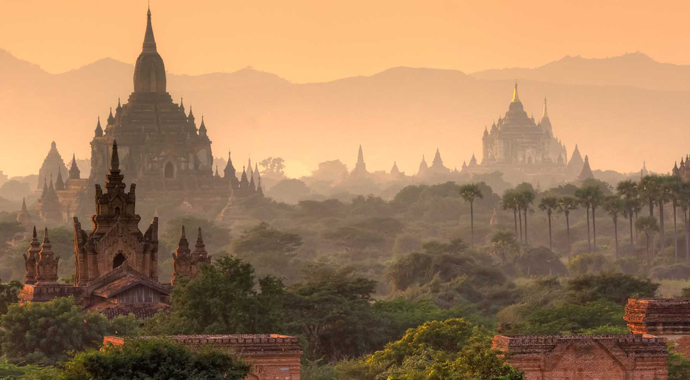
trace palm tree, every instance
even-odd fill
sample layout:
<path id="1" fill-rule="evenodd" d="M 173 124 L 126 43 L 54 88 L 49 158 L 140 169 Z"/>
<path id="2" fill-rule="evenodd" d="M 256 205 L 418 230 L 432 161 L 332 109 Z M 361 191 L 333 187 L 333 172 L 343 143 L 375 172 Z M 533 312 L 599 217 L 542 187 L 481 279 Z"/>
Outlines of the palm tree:
<path id="1" fill-rule="evenodd" d="M 657 199 L 660 188 L 660 181 L 658 176 L 654 175 L 649 175 L 642 178 L 638 186 L 637 186 L 640 197 L 644 198 L 647 203 L 648 201 L 649 209 L 649 216 L 654 217 L 654 204 L 656 199 Z"/>
<path id="2" fill-rule="evenodd" d="M 461 196 L 465 202 L 470 202 L 471 218 L 471 247 L 473 247 L 473 234 L 474 230 L 473 225 L 473 204 L 476 198 L 483 199 L 483 195 L 479 188 L 478 184 L 467 184 L 462 186 L 461 186 L 459 191 Z"/>
<path id="3" fill-rule="evenodd" d="M 539 209 L 546 212 L 548 217 L 549 235 L 549 249 L 553 251 L 552 244 L 552 215 L 553 211 L 558 209 L 559 199 L 555 197 L 551 196 L 547 196 L 542 198 L 539 204 Z"/>
<path id="4" fill-rule="evenodd" d="M 592 250 L 591 246 L 590 223 L 590 210 L 591 208 L 590 195 L 586 186 L 575 190 L 575 197 L 577 197 L 578 203 L 586 208 L 587 226 L 588 247 L 588 251 L 591 252 Z"/>
<path id="5" fill-rule="evenodd" d="M 675 178 L 667 175 L 665 176 L 658 176 L 658 190 L 656 200 L 659 212 L 660 241 L 660 252 L 664 250 L 666 245 L 665 232 L 665 221 L 664 212 L 665 204 L 672 200 L 672 195 Z"/>
<path id="6" fill-rule="evenodd" d="M 570 240 L 569 219 L 570 212 L 578 208 L 579 202 L 577 198 L 570 196 L 564 196 L 559 200 L 558 205 L 558 212 L 565 215 L 567 231 L 568 258 L 569 263 L 571 259 L 571 244 Z"/>
<path id="7" fill-rule="evenodd" d="M 652 259 L 650 252 L 650 241 L 653 235 L 653 233 L 658 231 L 659 229 L 656 218 L 652 216 L 648 216 L 639 218 L 636 222 L 636 227 L 638 231 L 642 231 L 645 235 L 646 239 L 646 245 L 647 263 L 648 267 L 651 267 Z"/>
<path id="8" fill-rule="evenodd" d="M 671 202 L 673 211 L 673 232 L 674 254 L 674 262 L 678 263 L 678 247 L 677 224 L 677 210 L 679 205 L 679 201 L 682 196 L 682 184 L 679 177 L 672 176 L 668 176 L 666 184 Z"/>
<path id="9" fill-rule="evenodd" d="M 616 195 L 611 195 L 613 196 L 606 197 L 603 206 L 604 210 L 611 216 L 614 226 L 615 248 L 615 253 L 617 259 L 619 255 L 618 239 L 617 228 L 617 223 L 619 215 L 625 210 L 624 200 L 622 200 L 620 196 Z"/>
<path id="10" fill-rule="evenodd" d="M 588 192 L 591 196 L 590 201 L 592 212 L 592 225 L 593 239 L 594 251 L 597 252 L 596 229 L 596 222 L 595 213 L 597 208 L 601 203 L 604 197 L 604 194 L 602 190 L 599 186 L 594 186 L 594 184 Z"/>
<path id="11" fill-rule="evenodd" d="M 516 187 L 517 195 L 517 200 L 519 207 L 522 211 L 524 216 L 524 241 L 526 245 L 528 242 L 528 230 L 527 213 L 530 209 L 530 207 L 533 203 L 536 196 L 535 190 L 530 183 L 522 183 Z"/>
<path id="12" fill-rule="evenodd" d="M 517 238 L 519 235 L 521 240 L 521 235 L 522 234 L 518 235 L 518 222 L 517 218 L 518 210 L 518 205 L 515 191 L 513 189 L 509 189 L 504 192 L 502 199 L 503 210 L 513 209 L 514 215 L 514 221 L 515 235 Z"/>
<path id="13" fill-rule="evenodd" d="M 618 183 L 617 187 L 617 191 L 620 196 L 624 197 L 625 203 L 624 216 L 629 219 L 630 235 L 630 245 L 634 247 L 633 234 L 633 216 L 636 215 L 636 209 L 639 208 L 638 193 L 637 183 L 631 180 L 626 180 Z"/>
<path id="14" fill-rule="evenodd" d="M 690 229 L 688 217 L 688 212 L 690 209 L 690 183 L 686 182 L 681 182 L 679 186 L 679 190 L 677 195 L 677 199 L 680 207 L 683 212 L 683 218 L 685 230 L 685 255 L 686 263 L 690 258 Z"/>

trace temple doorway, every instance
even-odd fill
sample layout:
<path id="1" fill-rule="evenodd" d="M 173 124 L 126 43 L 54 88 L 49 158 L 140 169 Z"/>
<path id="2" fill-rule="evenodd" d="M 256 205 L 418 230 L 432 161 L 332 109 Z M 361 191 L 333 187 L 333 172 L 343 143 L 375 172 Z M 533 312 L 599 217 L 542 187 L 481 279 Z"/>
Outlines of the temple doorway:
<path id="1" fill-rule="evenodd" d="M 165 165 L 164 174 L 165 172 L 165 177 L 166 179 L 170 179 L 174 178 L 174 167 L 172 163 L 170 162 L 169 162 Z"/>

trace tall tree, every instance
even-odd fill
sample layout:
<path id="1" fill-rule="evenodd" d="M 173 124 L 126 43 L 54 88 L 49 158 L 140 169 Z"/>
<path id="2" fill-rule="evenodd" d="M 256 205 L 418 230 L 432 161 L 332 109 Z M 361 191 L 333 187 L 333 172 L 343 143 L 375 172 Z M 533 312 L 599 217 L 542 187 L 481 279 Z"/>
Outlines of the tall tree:
<path id="1" fill-rule="evenodd" d="M 533 187 L 530 183 L 524 182 L 516 187 L 517 195 L 517 201 L 520 209 L 522 210 L 524 218 L 524 241 L 526 245 L 528 242 L 528 225 L 527 214 L 530 210 L 536 196 L 536 193 Z"/>
<path id="2" fill-rule="evenodd" d="M 591 186 L 588 192 L 590 195 L 590 202 L 592 213 L 592 225 L 593 241 L 594 251 L 597 252 L 597 246 L 596 223 L 596 210 L 601 204 L 604 198 L 604 194 L 602 189 L 598 186 Z"/>
<path id="3" fill-rule="evenodd" d="M 548 217 L 549 239 L 549 249 L 553 251 L 552 242 L 552 215 L 554 211 L 558 210 L 559 203 L 559 199 L 555 197 L 551 196 L 546 196 L 541 199 L 539 205 L 539 209 L 546 212 Z"/>
<path id="4" fill-rule="evenodd" d="M 690 210 L 690 183 L 686 182 L 681 182 L 679 188 L 678 194 L 677 196 L 679 205 L 683 213 L 683 218 L 685 233 L 685 259 L 686 261 L 690 260 L 690 228 L 689 224 L 688 213 Z"/>
<path id="5" fill-rule="evenodd" d="M 624 211 L 625 206 L 623 201 L 619 195 L 613 195 L 606 198 L 603 204 L 604 210 L 611 216 L 614 226 L 615 248 L 615 254 L 617 259 L 619 255 L 618 234 L 617 224 L 619 215 Z"/>
<path id="6" fill-rule="evenodd" d="M 659 185 L 658 183 L 659 188 L 656 200 L 659 212 L 660 241 L 660 250 L 662 253 L 666 246 L 665 223 L 665 204 L 672 200 L 672 194 L 675 181 L 675 177 L 666 175 L 658 177 Z"/>
<path id="7" fill-rule="evenodd" d="M 640 231 L 644 233 L 646 238 L 646 246 L 647 264 L 649 270 L 652 264 L 652 254 L 650 251 L 650 243 L 654 233 L 660 230 L 659 229 L 656 218 L 650 216 L 639 218 L 636 222 L 636 228 Z"/>
<path id="8" fill-rule="evenodd" d="M 474 232 L 473 215 L 474 217 L 473 206 L 474 202 L 476 198 L 482 199 L 483 195 L 478 186 L 479 185 L 472 183 L 474 184 L 468 184 L 461 186 L 459 191 L 461 196 L 465 202 L 470 202 L 471 228 L 471 242 L 470 246 L 473 247 L 474 236 Z"/>
<path id="9" fill-rule="evenodd" d="M 624 215 L 629 219 L 630 235 L 630 245 L 634 246 L 633 226 L 634 220 L 633 220 L 639 210 L 639 196 L 637 183 L 631 180 L 626 180 L 618 183 L 617 187 L 617 191 L 620 196 L 624 198 L 625 202 L 625 206 Z"/>
<path id="10" fill-rule="evenodd" d="M 640 197 L 644 199 L 648 203 L 649 211 L 649 216 L 654 217 L 654 205 L 658 196 L 660 189 L 660 181 L 659 176 L 655 175 L 649 175 L 642 178 L 637 188 L 639 192 Z"/>
<path id="11" fill-rule="evenodd" d="M 677 224 L 677 211 L 679 206 L 679 202 L 682 196 L 682 183 L 678 177 L 672 176 L 667 176 L 667 186 L 669 191 L 669 195 L 671 202 L 673 214 L 673 233 L 674 255 L 674 262 L 678 263 L 679 256 L 678 247 Z"/>
<path id="12" fill-rule="evenodd" d="M 514 189 L 509 189 L 505 191 L 501 201 L 504 211 L 509 209 L 513 210 L 514 216 L 514 225 L 516 239 L 518 236 L 519 238 L 521 242 L 521 232 L 519 236 L 518 233 L 518 205 L 517 200 L 516 193 Z"/>
<path id="13" fill-rule="evenodd" d="M 569 218 L 570 212 L 575 210 L 578 208 L 579 202 L 577 198 L 570 196 L 565 196 L 560 198 L 558 204 L 558 212 L 565 215 L 567 231 L 568 257 L 568 261 L 571 262 L 571 246 L 570 231 Z"/>
<path id="14" fill-rule="evenodd" d="M 576 196 L 580 205 L 584 206 L 586 210 L 587 226 L 588 247 L 588 251 L 591 252 L 592 250 L 591 244 L 590 221 L 590 208 L 591 210 L 590 193 L 589 195 L 586 187 L 581 187 L 583 188 L 578 188 L 575 192 L 575 196 Z"/>

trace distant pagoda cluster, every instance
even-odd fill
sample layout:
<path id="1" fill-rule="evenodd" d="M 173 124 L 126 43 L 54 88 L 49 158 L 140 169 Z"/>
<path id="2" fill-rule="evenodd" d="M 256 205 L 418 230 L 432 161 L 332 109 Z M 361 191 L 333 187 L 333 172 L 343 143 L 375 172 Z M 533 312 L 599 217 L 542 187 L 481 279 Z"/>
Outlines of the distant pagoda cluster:
<path id="1" fill-rule="evenodd" d="M 538 179 L 544 177 L 561 182 L 580 181 L 594 177 L 587 156 L 583 158 L 576 144 L 569 161 L 565 144 L 554 135 L 551 121 L 548 114 L 547 103 L 545 98 L 542 117 L 539 122 L 527 115 L 519 96 L 517 82 L 513 91 L 513 96 L 506 115 L 492 123 L 491 129 L 485 128 L 482 139 L 483 152 L 481 163 L 473 153 L 471 159 L 462 163 L 461 169 L 447 167 L 444 163 L 440 151 L 436 151 L 430 166 L 423 155 L 416 174 L 409 176 L 421 181 L 454 180 L 461 180 L 473 175 L 500 172 L 509 177 L 518 177 L 524 180 Z M 356 166 L 349 177 L 362 179 L 372 175 L 367 169 L 362 150 L 360 145 Z M 395 161 L 389 173 L 389 179 L 401 179 L 405 177 Z"/>

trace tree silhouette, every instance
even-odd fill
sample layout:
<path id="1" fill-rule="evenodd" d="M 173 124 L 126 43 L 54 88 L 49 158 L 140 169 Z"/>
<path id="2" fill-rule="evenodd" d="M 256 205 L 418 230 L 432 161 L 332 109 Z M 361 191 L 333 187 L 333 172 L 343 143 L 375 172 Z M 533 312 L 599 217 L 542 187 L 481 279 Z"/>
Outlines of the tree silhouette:
<path id="1" fill-rule="evenodd" d="M 639 192 L 640 197 L 644 199 L 648 203 L 649 211 L 649 216 L 654 217 L 654 204 L 660 190 L 660 180 L 659 176 L 655 175 L 649 175 L 642 178 L 637 188 Z"/>
<path id="2" fill-rule="evenodd" d="M 526 182 L 521 184 L 516 187 L 516 196 L 519 210 L 522 210 L 524 217 L 524 241 L 526 245 L 528 242 L 528 227 L 527 212 L 530 211 L 530 207 L 533 203 L 536 196 L 536 192 L 531 184 Z"/>
<path id="3" fill-rule="evenodd" d="M 574 197 L 570 196 L 565 196 L 559 199 L 558 206 L 558 212 L 565 215 L 567 231 L 568 258 L 569 263 L 571 260 L 571 244 L 570 235 L 569 216 L 571 211 L 578 209 L 579 203 L 578 199 Z"/>
<path id="4" fill-rule="evenodd" d="M 634 218 L 640 210 L 641 208 L 639 200 L 639 192 L 637 183 L 631 180 L 626 180 L 618 183 L 617 188 L 616 188 L 619 195 L 624 198 L 624 216 L 629 219 L 630 235 L 630 245 L 634 246 L 633 226 Z"/>
<path id="5" fill-rule="evenodd" d="M 539 209 L 546 212 L 548 217 L 549 239 L 549 249 L 553 251 L 552 244 L 552 216 L 553 212 L 557 210 L 559 205 L 559 199 L 552 196 L 548 196 L 541 199 L 539 205 Z"/>
<path id="6" fill-rule="evenodd" d="M 520 238 L 521 242 L 521 231 L 519 236 L 518 233 L 518 204 L 515 190 L 509 189 L 505 191 L 501 201 L 504 211 L 509 209 L 513 210 L 514 216 L 514 222 L 515 236 Z"/>
<path id="7" fill-rule="evenodd" d="M 471 219 L 471 242 L 470 246 L 473 247 L 474 230 L 473 217 L 474 217 L 473 204 L 476 198 L 482 199 L 483 195 L 479 188 L 477 184 L 467 184 L 460 187 L 460 195 L 465 201 L 470 203 Z"/>
<path id="8" fill-rule="evenodd" d="M 635 224 L 638 231 L 644 232 L 646 239 L 646 246 L 647 264 L 648 268 L 651 267 L 652 260 L 652 256 L 650 252 L 650 242 L 655 232 L 660 231 L 655 217 L 651 216 L 644 217 L 638 218 Z"/>
<path id="9" fill-rule="evenodd" d="M 619 256 L 619 252 L 617 226 L 618 218 L 620 214 L 624 211 L 625 206 L 623 201 L 619 195 L 613 195 L 605 198 L 603 205 L 604 210 L 611 216 L 614 226 L 615 248 L 615 252 L 616 258 Z"/>

